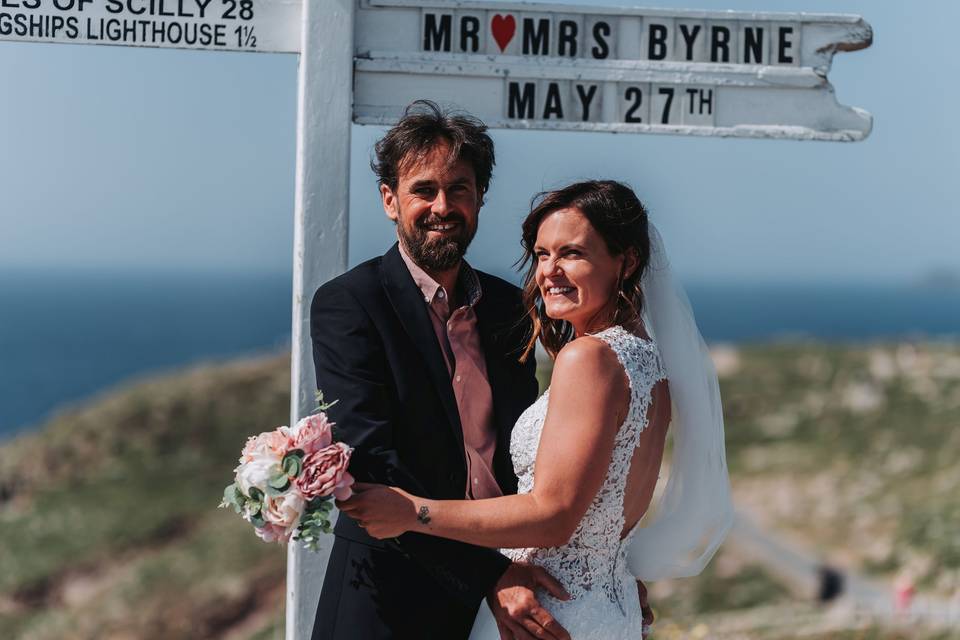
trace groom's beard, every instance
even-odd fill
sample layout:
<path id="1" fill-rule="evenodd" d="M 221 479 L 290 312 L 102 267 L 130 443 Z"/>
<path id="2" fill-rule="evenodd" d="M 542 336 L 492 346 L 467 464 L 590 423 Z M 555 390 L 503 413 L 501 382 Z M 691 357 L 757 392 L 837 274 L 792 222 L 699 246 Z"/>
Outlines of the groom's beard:
<path id="1" fill-rule="evenodd" d="M 451 214 L 443 218 L 432 214 L 418 221 L 409 233 L 403 223 L 397 223 L 398 233 L 406 251 L 416 264 L 429 271 L 446 271 L 457 266 L 464 256 L 476 232 L 476 226 L 470 227 L 465 219 L 458 214 Z M 428 226 L 444 222 L 457 223 L 454 234 L 430 240 L 428 236 Z"/>

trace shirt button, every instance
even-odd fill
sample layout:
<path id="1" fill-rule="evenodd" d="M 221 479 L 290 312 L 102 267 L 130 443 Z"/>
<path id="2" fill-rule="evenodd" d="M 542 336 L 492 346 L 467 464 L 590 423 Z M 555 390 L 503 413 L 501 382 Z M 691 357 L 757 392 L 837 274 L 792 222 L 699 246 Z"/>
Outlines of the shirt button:
<path id="1" fill-rule="evenodd" d="M 476 478 L 473 479 L 473 484 L 476 485 L 480 484 L 479 483 L 479 480 Z"/>
<path id="2" fill-rule="evenodd" d="M 460 382 L 461 381 L 461 377 L 460 375 L 456 375 L 455 378 L 456 382 Z"/>
<path id="3" fill-rule="evenodd" d="M 425 302 L 430 302 L 430 298 L 426 296 L 424 298 Z"/>
<path id="4" fill-rule="evenodd" d="M 445 293 L 443 289 L 440 289 L 437 294 L 440 299 L 441 297 L 441 299 L 445 297 Z"/>

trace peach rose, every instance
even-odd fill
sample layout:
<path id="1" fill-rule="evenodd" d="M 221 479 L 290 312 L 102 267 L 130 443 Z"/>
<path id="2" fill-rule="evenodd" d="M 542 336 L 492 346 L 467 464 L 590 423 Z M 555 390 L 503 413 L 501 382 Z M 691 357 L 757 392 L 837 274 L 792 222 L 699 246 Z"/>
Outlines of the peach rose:
<path id="1" fill-rule="evenodd" d="M 294 448 L 295 438 L 293 430 L 286 426 L 282 426 L 273 431 L 267 432 L 248 438 L 242 453 L 240 462 L 248 462 L 257 457 L 282 458 L 290 449 Z"/>
<path id="2" fill-rule="evenodd" d="M 306 500 L 318 497 L 333 495 L 338 500 L 348 499 L 352 493 L 353 478 L 347 471 L 352 449 L 345 444 L 338 442 L 306 455 L 303 461 L 303 468 L 300 474 L 294 481 Z"/>
<path id="3" fill-rule="evenodd" d="M 266 496 L 260 513 L 267 522 L 285 529 L 294 529 L 306 504 L 303 498 L 296 490 L 290 490 L 278 496 Z"/>

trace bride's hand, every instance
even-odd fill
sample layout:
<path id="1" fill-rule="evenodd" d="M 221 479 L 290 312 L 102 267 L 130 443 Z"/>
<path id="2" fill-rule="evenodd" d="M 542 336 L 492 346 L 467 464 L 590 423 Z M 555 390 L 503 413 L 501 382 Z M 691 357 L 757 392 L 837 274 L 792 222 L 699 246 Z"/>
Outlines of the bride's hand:
<path id="1" fill-rule="evenodd" d="M 336 501 L 337 508 L 351 517 L 373 537 L 377 539 L 383 539 L 396 537 L 414 528 L 416 520 L 416 509 L 413 496 L 399 488 L 367 483 L 355 483 L 352 488 L 354 494 L 346 501 Z"/>

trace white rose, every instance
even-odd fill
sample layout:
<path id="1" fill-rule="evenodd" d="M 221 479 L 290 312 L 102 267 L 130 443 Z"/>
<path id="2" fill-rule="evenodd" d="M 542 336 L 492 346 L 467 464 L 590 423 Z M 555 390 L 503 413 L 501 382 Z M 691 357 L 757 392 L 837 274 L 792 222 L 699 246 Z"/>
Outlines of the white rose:
<path id="1" fill-rule="evenodd" d="M 243 494 L 249 497 L 251 487 L 255 487 L 264 492 L 270 479 L 281 471 L 280 464 L 280 459 L 272 456 L 260 456 L 242 464 L 236 468 L 236 481 Z"/>

